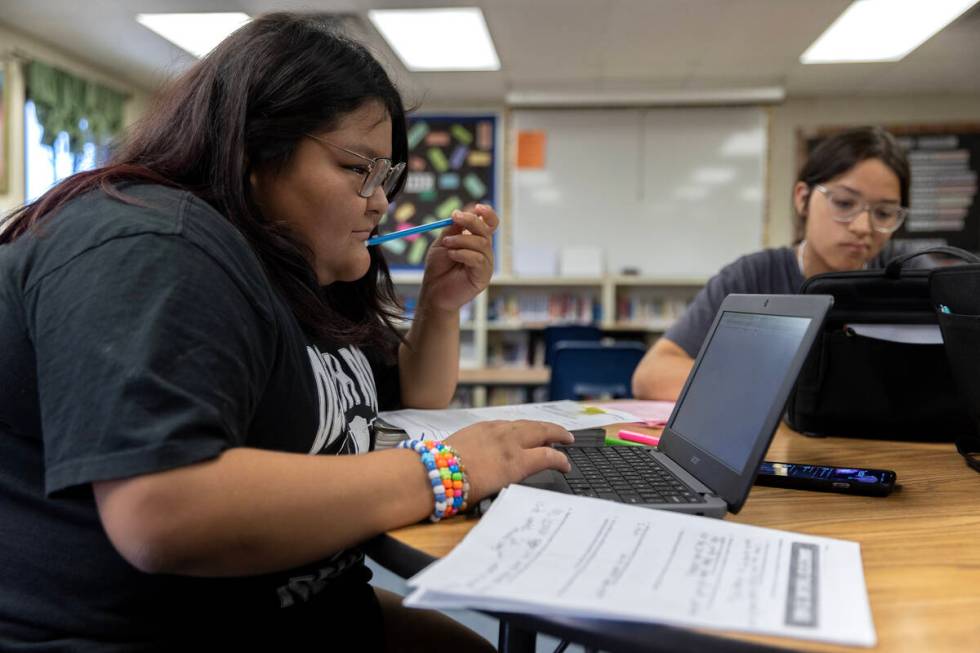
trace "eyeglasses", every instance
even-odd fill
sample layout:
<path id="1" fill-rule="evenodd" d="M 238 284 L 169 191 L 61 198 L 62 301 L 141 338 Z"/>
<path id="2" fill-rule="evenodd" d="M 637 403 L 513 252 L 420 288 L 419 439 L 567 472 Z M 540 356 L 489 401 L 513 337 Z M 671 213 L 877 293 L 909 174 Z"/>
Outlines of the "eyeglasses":
<path id="1" fill-rule="evenodd" d="M 873 229 L 881 233 L 891 233 L 900 228 L 909 212 L 908 208 L 892 203 L 885 202 L 873 203 L 863 202 L 860 195 L 845 189 L 829 189 L 821 185 L 812 187 L 825 195 L 829 202 L 831 210 L 831 216 L 835 221 L 843 223 L 852 223 L 862 212 L 868 212 Z"/>
<path id="2" fill-rule="evenodd" d="M 363 160 L 367 162 L 366 169 L 363 173 L 363 182 L 358 192 L 359 196 L 367 199 L 371 197 L 379 186 L 383 189 L 386 197 L 390 198 L 394 190 L 400 181 L 406 166 L 405 162 L 394 164 L 390 158 L 384 157 L 371 158 L 337 145 L 322 138 L 309 134 L 305 135 L 322 144 L 327 145 Z"/>

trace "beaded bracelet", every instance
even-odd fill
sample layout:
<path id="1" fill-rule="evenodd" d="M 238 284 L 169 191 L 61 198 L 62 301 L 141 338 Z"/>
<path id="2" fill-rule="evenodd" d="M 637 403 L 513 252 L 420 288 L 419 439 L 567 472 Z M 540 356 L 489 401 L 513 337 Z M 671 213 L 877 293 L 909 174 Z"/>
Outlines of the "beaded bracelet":
<path id="1" fill-rule="evenodd" d="M 419 454 L 422 463 L 425 467 L 432 486 L 434 497 L 434 509 L 429 518 L 433 523 L 445 517 L 450 517 L 466 510 L 469 491 L 469 484 L 463 463 L 454 449 L 450 446 L 441 442 L 432 440 L 410 440 L 399 442 L 398 447 L 413 450 Z"/>

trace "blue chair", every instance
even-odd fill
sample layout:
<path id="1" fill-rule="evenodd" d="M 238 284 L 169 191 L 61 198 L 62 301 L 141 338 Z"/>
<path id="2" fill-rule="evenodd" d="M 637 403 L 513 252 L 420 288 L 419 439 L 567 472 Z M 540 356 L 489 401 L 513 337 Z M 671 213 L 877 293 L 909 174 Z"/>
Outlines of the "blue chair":
<path id="1" fill-rule="evenodd" d="M 590 325 L 563 325 L 559 326 L 549 326 L 544 329 L 544 366 L 550 366 L 553 353 L 556 344 L 562 341 L 591 341 L 598 342 L 602 337 L 602 332 L 598 327 Z"/>
<path id="2" fill-rule="evenodd" d="M 647 351 L 645 344 L 632 341 L 613 342 L 563 341 L 556 345 L 552 355 L 549 391 L 550 400 L 570 399 L 575 400 L 632 398 L 631 381 L 634 370 Z"/>

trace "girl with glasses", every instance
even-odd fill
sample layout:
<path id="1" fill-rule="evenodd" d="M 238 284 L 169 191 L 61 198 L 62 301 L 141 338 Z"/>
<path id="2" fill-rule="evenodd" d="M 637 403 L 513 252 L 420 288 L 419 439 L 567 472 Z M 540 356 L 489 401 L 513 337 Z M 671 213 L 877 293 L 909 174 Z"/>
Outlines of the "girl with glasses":
<path id="1" fill-rule="evenodd" d="M 633 375 L 633 393 L 638 398 L 674 400 L 678 397 L 717 310 L 725 296 L 730 293 L 788 294 L 798 292 L 806 278 L 825 272 L 855 270 L 870 266 L 879 267 L 908 249 L 890 241 L 893 233 L 903 224 L 908 212 L 910 171 L 905 152 L 890 134 L 880 128 L 869 127 L 850 130 L 828 138 L 817 146 L 804 165 L 794 187 L 793 199 L 798 221 L 798 241 L 794 246 L 769 249 L 742 257 L 724 268 L 705 285 L 683 315 L 649 351 Z"/>
<path id="2" fill-rule="evenodd" d="M 451 401 L 458 372 L 459 308 L 487 286 L 493 268 L 491 239 L 499 221 L 490 206 L 459 213 L 429 251 L 415 321 L 402 340 L 393 326 L 399 311 L 383 253 L 365 245 L 402 183 L 407 144 L 403 102 L 383 69 L 365 48 L 340 35 L 324 15 L 270 14 L 245 25 L 171 85 L 119 149 L 109 166 L 71 177 L 0 225 L 0 520 L 3 526 L 0 650 L 252 650 L 492 650 L 487 642 L 438 613 L 403 609 L 394 595 L 372 588 L 359 544 L 392 528 L 452 515 L 540 469 L 568 469 L 568 462 L 549 444 L 571 442 L 571 434 L 553 425 L 528 422 L 484 423 L 459 431 L 440 446 L 373 451 L 377 411 L 403 407 L 443 408 Z"/>

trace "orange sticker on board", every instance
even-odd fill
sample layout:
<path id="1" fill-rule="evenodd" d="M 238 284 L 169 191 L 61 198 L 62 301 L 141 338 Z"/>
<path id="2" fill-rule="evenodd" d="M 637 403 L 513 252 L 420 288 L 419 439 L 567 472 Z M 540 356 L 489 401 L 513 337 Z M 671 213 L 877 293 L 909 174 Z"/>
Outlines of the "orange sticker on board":
<path id="1" fill-rule="evenodd" d="M 546 132 L 539 130 L 532 131 L 519 131 L 517 137 L 517 168 L 522 169 L 543 169 L 545 165 Z"/>

